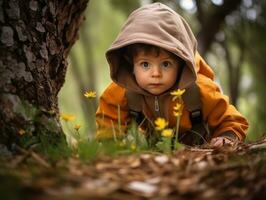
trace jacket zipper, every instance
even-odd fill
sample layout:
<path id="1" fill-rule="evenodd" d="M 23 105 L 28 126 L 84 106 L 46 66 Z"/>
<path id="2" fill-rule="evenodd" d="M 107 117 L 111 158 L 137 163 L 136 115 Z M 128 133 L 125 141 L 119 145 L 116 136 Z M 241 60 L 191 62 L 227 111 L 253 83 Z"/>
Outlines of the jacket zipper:
<path id="1" fill-rule="evenodd" d="M 160 113 L 159 101 L 157 96 L 155 96 L 155 105 L 154 103 L 155 107 L 155 112 L 159 115 L 160 114 L 159 111 Z"/>

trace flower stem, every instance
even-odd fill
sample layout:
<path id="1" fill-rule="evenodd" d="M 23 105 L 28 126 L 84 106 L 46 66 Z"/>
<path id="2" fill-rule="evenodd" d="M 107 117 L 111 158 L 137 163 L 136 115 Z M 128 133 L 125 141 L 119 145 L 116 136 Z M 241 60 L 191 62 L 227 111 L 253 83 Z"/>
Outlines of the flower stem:
<path id="1" fill-rule="evenodd" d="M 176 145 L 178 138 L 179 130 L 180 116 L 177 116 L 176 119 L 177 119 L 176 122 L 176 126 L 175 137 L 174 148 L 176 151 Z"/>

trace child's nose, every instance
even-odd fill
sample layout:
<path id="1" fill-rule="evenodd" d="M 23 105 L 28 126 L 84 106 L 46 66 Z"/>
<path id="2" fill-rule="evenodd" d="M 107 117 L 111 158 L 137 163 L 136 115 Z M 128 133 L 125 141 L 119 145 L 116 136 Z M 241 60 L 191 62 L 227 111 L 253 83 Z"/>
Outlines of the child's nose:
<path id="1" fill-rule="evenodd" d="M 154 66 L 152 72 L 152 76 L 155 77 L 161 77 L 162 73 L 161 70 L 159 66 Z"/>

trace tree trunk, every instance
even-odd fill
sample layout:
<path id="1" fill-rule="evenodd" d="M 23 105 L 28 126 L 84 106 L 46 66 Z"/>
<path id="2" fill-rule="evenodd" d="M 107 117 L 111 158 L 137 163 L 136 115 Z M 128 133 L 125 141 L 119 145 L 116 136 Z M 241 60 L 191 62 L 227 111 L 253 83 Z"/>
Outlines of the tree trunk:
<path id="1" fill-rule="evenodd" d="M 77 38 L 78 29 L 84 18 L 82 14 L 86 7 L 89 0 L 70 1 L 50 0 L 41 1 L 33 0 L 28 1 L 16 0 L 0 0 L 0 22 L 1 26 L 0 35 L 0 126 L 0 143 L 8 145 L 19 142 L 21 135 L 27 135 L 39 138 L 40 135 L 49 135 L 53 134 L 50 141 L 56 144 L 58 138 L 64 137 L 59 120 L 58 100 L 57 95 L 64 82 L 67 68 L 67 57 L 72 46 Z"/>
<path id="2" fill-rule="evenodd" d="M 226 33 L 223 41 L 217 41 L 225 51 L 225 60 L 228 71 L 228 78 L 230 102 L 236 107 L 238 107 L 238 102 L 240 91 L 240 86 L 242 75 L 242 70 L 245 56 L 245 52 L 246 46 L 245 48 L 244 39 L 242 42 L 242 38 L 237 34 L 235 34 L 235 35 L 237 42 L 236 44 L 239 52 L 237 53 L 240 55 L 233 54 L 229 45 L 229 41 L 227 38 Z M 233 57 L 238 57 L 234 59 Z M 234 63 L 234 60 L 238 60 L 236 61 Z"/>
<path id="3" fill-rule="evenodd" d="M 197 35 L 199 52 L 203 55 L 205 55 L 208 51 L 210 47 L 214 40 L 216 34 L 220 29 L 225 20 L 225 17 L 229 15 L 231 13 L 238 8 L 241 3 L 242 0 L 224 0 L 222 6 L 215 6 L 211 4 L 204 9 L 203 8 L 204 1 L 196 0 L 196 4 L 198 9 L 198 19 L 201 25 L 201 29 L 199 33 Z"/>

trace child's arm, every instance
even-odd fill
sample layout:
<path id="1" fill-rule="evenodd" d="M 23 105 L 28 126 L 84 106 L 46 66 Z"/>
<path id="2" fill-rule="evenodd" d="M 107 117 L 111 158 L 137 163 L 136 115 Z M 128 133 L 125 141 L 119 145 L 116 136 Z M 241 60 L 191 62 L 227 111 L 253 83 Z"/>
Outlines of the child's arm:
<path id="1" fill-rule="evenodd" d="M 219 88 L 214 81 L 204 75 L 198 74 L 197 82 L 200 88 L 202 101 L 203 105 L 203 111 L 204 119 L 207 120 L 210 130 L 212 134 L 211 138 L 221 137 L 225 138 L 229 138 L 243 140 L 245 139 L 246 133 L 248 127 L 248 123 L 246 119 L 238 112 L 234 106 L 229 103 L 228 97 L 222 94 Z"/>
<path id="2" fill-rule="evenodd" d="M 128 115 L 127 102 L 125 96 L 125 89 L 121 87 L 114 83 L 111 83 L 106 89 L 99 99 L 99 105 L 96 114 L 96 122 L 97 126 L 96 137 L 98 139 L 104 139 L 116 137 L 119 137 L 123 135 L 125 130 L 125 126 L 128 119 Z"/>
<path id="3" fill-rule="evenodd" d="M 246 119 L 235 109 L 235 107 L 229 104 L 228 97 L 222 94 L 219 88 L 214 81 L 214 73 L 207 63 L 203 59 L 197 51 L 195 58 L 196 69 L 198 76 L 197 82 L 200 88 L 202 97 L 203 107 L 203 112 L 204 118 L 208 123 L 210 127 L 212 135 L 212 138 L 210 142 L 213 146 L 219 147 L 225 144 L 231 144 L 235 140 L 244 140 L 248 126 Z"/>

